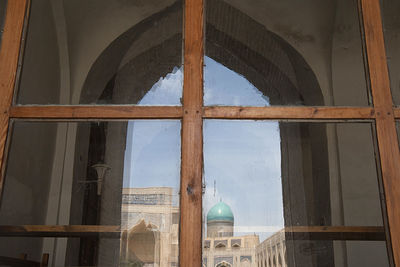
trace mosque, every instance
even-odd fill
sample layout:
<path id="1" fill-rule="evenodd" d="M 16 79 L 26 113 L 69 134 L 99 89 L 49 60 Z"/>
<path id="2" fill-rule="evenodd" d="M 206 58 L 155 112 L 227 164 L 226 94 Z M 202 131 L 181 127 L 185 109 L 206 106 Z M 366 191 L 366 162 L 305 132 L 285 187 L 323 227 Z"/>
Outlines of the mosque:
<path id="1" fill-rule="evenodd" d="M 207 215 L 207 236 L 204 240 L 203 245 L 203 267 L 286 267 L 286 256 L 285 239 L 284 231 L 277 232 L 262 242 L 259 241 L 259 236 L 255 234 L 251 235 L 234 236 L 234 216 L 230 207 L 225 203 L 221 201 L 210 209 Z"/>
<path id="2" fill-rule="evenodd" d="M 147 188 L 123 188 L 121 229 L 123 230 L 120 242 L 120 266 L 157 267 L 173 267 L 178 266 L 178 258 L 179 208 L 174 199 L 175 195 L 171 187 L 151 187 Z M 260 243 L 259 236 L 255 234 L 238 236 L 234 236 L 234 216 L 230 207 L 225 203 L 220 201 L 209 210 L 206 219 L 206 235 L 203 239 L 203 267 L 286 267 L 286 252 L 284 231 L 277 232 Z"/>

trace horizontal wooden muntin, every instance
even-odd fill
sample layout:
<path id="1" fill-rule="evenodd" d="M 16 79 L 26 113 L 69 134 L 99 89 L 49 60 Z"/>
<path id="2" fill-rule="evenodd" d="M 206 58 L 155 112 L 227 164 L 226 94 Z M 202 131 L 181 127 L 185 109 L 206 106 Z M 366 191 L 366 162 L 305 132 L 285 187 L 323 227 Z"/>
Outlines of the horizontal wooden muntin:
<path id="1" fill-rule="evenodd" d="M 287 234 L 286 238 L 296 240 L 343 240 L 378 241 L 384 241 L 386 240 L 384 228 L 380 226 L 297 226 L 293 227 L 286 227 L 285 231 Z"/>
<path id="2" fill-rule="evenodd" d="M 0 265 L 3 266 L 23 267 L 43 267 L 48 265 L 41 265 L 41 263 L 39 262 L 34 261 L 21 258 L 22 259 L 10 257 L 4 256 L 0 256 Z M 24 256 L 25 256 L 25 254 L 21 254 Z"/>
<path id="3" fill-rule="evenodd" d="M 14 106 L 10 108 L 10 118 L 19 118 L 34 119 L 38 118 L 49 119 L 153 119 L 157 118 L 166 119 L 174 119 L 181 118 L 183 114 L 182 107 L 178 106 L 139 106 L 117 105 L 107 105 L 101 106 L 95 105 L 91 106 L 87 105 L 80 105 L 68 106 L 60 105 L 38 106 L 29 106 L 26 105 L 22 106 Z"/>
<path id="4" fill-rule="evenodd" d="M 184 108 L 180 106 L 142 106 L 120 105 L 39 105 L 22 105 L 20 106 L 12 106 L 10 109 L 10 118 L 33 119 L 158 119 L 178 119 L 183 117 Z M 205 119 L 285 119 L 337 120 L 345 119 L 354 120 L 368 120 L 375 119 L 375 110 L 371 107 L 319 107 L 285 106 L 253 107 L 229 106 L 209 106 L 203 107 L 202 116 Z M 395 111 L 398 117 L 400 118 L 400 109 Z"/>
<path id="5" fill-rule="evenodd" d="M 119 238 L 121 234 L 121 230 L 120 226 L 107 225 L 101 226 L 103 225 L 5 225 L 0 227 L 0 236 L 5 237 L 82 237 L 95 236 L 110 237 Z"/>
<path id="6" fill-rule="evenodd" d="M 5 237 L 81 237 L 96 236 L 116 238 L 120 238 L 122 232 L 120 226 L 107 225 L 103 226 L 99 225 L 17 225 L 4 225 L 0 227 L 0 236 Z M 385 232 L 383 227 L 367 226 L 295 226 L 282 229 L 286 234 L 286 239 L 301 240 L 354 240 L 377 241 L 385 241 Z"/>
<path id="7" fill-rule="evenodd" d="M 209 119 L 318 119 L 375 119 L 375 110 L 371 107 L 300 107 L 293 106 L 289 107 L 283 106 L 261 107 L 245 107 L 212 106 L 208 107 L 204 107 L 203 116 Z"/>

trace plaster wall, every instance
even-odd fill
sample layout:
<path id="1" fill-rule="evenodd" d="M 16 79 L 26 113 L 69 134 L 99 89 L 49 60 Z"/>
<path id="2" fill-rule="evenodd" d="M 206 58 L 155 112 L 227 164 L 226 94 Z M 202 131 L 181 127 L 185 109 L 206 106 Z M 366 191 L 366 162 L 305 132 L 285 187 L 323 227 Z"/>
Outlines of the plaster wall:
<path id="1" fill-rule="evenodd" d="M 301 54 L 314 72 L 321 87 L 325 105 L 368 105 L 368 100 L 365 79 L 362 53 L 361 38 L 359 27 L 356 2 L 343 0 L 331 1 L 317 1 L 313 0 L 301 1 L 256 1 L 249 5 L 242 1 L 230 0 L 226 2 L 237 8 L 285 40 Z M 251 47 L 259 52 L 262 45 L 258 43 L 258 47 Z M 233 31 L 240 32 L 240 28 Z"/>

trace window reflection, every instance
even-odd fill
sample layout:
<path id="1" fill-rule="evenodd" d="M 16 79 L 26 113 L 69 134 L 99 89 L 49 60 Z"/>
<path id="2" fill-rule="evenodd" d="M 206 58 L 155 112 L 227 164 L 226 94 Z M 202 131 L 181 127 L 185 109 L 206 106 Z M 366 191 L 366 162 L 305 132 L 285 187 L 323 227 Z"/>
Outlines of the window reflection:
<path id="1" fill-rule="evenodd" d="M 176 122 L 144 121 L 128 122 L 127 148 L 125 152 L 125 165 L 122 195 L 121 218 L 121 228 L 122 232 L 121 243 L 121 263 L 127 266 L 170 266 L 178 263 L 179 197 L 179 185 L 180 167 L 179 156 L 180 152 L 179 139 L 180 124 Z"/>
<path id="2" fill-rule="evenodd" d="M 232 0 L 208 0 L 206 4 L 206 56 L 232 71 L 244 77 L 266 97 L 271 105 L 365 106 L 370 104 L 365 75 L 362 44 L 358 16 L 357 1 L 351 0 L 347 1 L 339 0 L 323 2 L 317 0 L 289 1 L 259 1 L 255 2 Z M 215 86 L 239 97 L 248 86 L 230 81 L 226 72 L 214 72 L 213 62 L 205 58 L 205 73 L 204 77 L 206 86 Z M 266 104 L 260 101 L 232 102 L 230 98 L 221 98 L 218 93 L 206 97 L 205 105 L 241 105 L 262 106 Z M 219 85 L 226 85 L 230 87 L 224 89 Z M 241 93 L 234 87 L 242 87 Z"/>
<path id="3" fill-rule="evenodd" d="M 49 266 L 176 266 L 178 262 L 179 197 L 178 197 L 180 173 L 180 121 L 161 120 L 154 121 L 102 122 L 15 122 L 12 136 L 4 188 L 0 209 L 0 265 L 6 264 L 10 261 L 16 261 L 25 266 L 31 261 L 39 264 L 44 256 L 48 256 Z"/>
<path id="4" fill-rule="evenodd" d="M 398 15 L 398 11 L 400 8 L 400 2 L 395 0 L 383 0 L 385 1 L 380 1 L 381 5 L 382 18 L 383 22 L 384 36 L 387 59 L 388 68 L 391 86 L 391 90 L 394 104 L 398 106 L 400 103 L 400 94 L 399 83 L 400 79 L 398 74 L 400 66 L 400 54 L 398 48 L 400 44 L 400 24 Z"/>
<path id="5" fill-rule="evenodd" d="M 281 155 L 279 126 L 278 122 L 218 121 L 206 120 L 204 124 L 204 170 L 206 190 L 203 197 L 205 237 L 204 235 L 203 257 L 209 262 L 207 266 L 211 266 L 212 262 L 217 266 L 258 266 L 258 255 L 263 251 L 269 251 L 285 241 L 285 235 L 281 230 L 284 226 L 281 174 Z M 276 254 L 282 253 L 282 258 L 285 254 L 282 250 Z"/>
<path id="6" fill-rule="evenodd" d="M 170 76 L 174 76 L 175 69 L 182 67 L 182 1 L 164 0 L 151 0 L 144 2 L 140 0 L 118 1 L 99 0 L 93 1 L 68 1 L 56 2 L 49 0 L 34 0 L 31 5 L 21 76 L 15 101 L 19 104 L 144 104 L 139 102 L 149 90 L 155 90 L 154 85 L 167 82 Z M 180 105 L 180 98 L 182 94 L 182 78 L 173 80 L 180 86 L 174 88 L 179 96 L 172 101 L 159 97 L 155 105 Z"/>
<path id="7" fill-rule="evenodd" d="M 237 106 L 239 105 L 244 106 L 269 106 L 269 98 L 265 96 L 253 85 L 244 77 L 231 70 L 207 56 L 205 56 L 204 81 L 204 105 L 223 105 L 230 106 L 228 105 Z"/>
<path id="8" fill-rule="evenodd" d="M 6 11 L 7 4 L 8 0 L 4 0 L 0 2 L 0 49 L 1 47 L 1 43 L 4 30 L 5 19 Z"/>
<path id="9" fill-rule="evenodd" d="M 219 264 L 229 264 L 233 266 L 263 266 L 317 266 L 388 266 L 388 261 L 380 198 L 372 129 L 370 123 L 321 123 L 256 121 L 204 120 L 204 177 L 205 189 L 203 201 L 203 262 L 209 267 Z"/>

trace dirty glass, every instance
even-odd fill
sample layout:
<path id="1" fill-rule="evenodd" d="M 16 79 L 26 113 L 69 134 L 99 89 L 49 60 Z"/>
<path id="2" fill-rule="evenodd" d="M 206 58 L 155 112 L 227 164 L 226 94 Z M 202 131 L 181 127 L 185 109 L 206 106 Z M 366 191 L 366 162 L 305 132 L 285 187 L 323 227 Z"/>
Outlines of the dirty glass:
<path id="1" fill-rule="evenodd" d="M 388 67 L 390 79 L 390 83 L 391 87 L 394 105 L 400 105 L 400 78 L 399 74 L 400 62 L 400 53 L 398 48 L 400 44 L 400 19 L 398 15 L 398 11 L 400 10 L 400 2 L 393 0 L 381 0 L 381 11 L 383 22 L 383 29 L 387 60 Z"/>
<path id="2" fill-rule="evenodd" d="M 175 266 L 178 260 L 179 198 L 178 194 L 180 177 L 180 121 L 144 120 L 143 121 L 97 122 L 14 122 L 12 132 L 0 209 L 0 267 L 8 261 L 20 259 L 20 255 L 25 254 L 27 260 L 40 261 L 44 254 L 48 254 L 53 266 Z"/>
<path id="3" fill-rule="evenodd" d="M 1 48 L 1 43 L 4 30 L 5 17 L 6 13 L 7 1 L 9 0 L 2 0 L 4 1 L 0 1 L 0 50 Z"/>
<path id="4" fill-rule="evenodd" d="M 298 1 L 294 0 L 280 1 L 206 0 L 206 40 L 204 78 L 204 105 L 261 106 L 280 105 L 345 106 L 368 106 L 371 102 L 367 88 L 359 21 L 356 0 L 344 0 L 324 1 L 312 0 Z M 256 100 L 249 98 L 248 94 L 260 97 Z"/>
<path id="5" fill-rule="evenodd" d="M 374 130 L 372 123 L 328 123 L 306 122 L 211 120 L 204 120 L 204 147 L 203 244 L 203 263 L 204 267 L 223 266 L 316 266 L 350 266 L 354 267 L 379 266 L 389 266 L 389 262 L 381 203 L 380 176 L 376 168 Z"/>
<path id="6" fill-rule="evenodd" d="M 32 0 L 26 39 L 26 45 L 23 57 L 21 76 L 15 102 L 21 104 L 126 104 L 148 105 L 151 101 L 152 105 L 180 105 L 182 90 L 182 1 L 168 0 L 151 0 L 147 1 L 135 0 L 91 0 L 87 1 L 73 0 L 64 1 Z"/>

